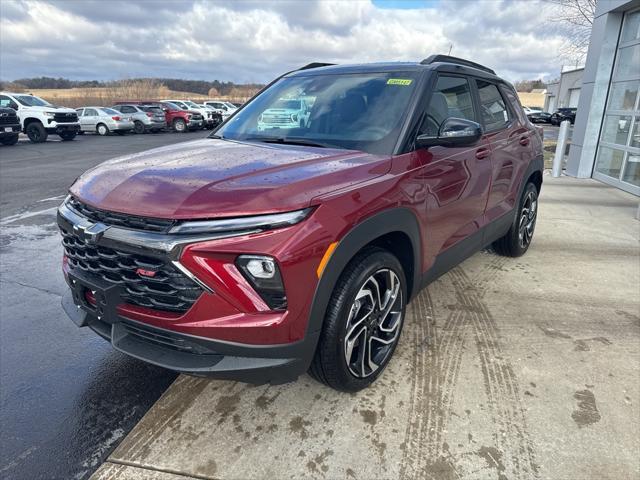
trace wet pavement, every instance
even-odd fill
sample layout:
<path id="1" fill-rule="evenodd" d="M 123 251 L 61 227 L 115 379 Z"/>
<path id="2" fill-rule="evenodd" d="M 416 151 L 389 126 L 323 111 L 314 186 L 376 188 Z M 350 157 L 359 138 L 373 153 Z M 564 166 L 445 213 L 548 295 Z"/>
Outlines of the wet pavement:
<path id="1" fill-rule="evenodd" d="M 60 267 L 62 249 L 55 225 L 54 207 L 59 204 L 69 184 L 86 169 L 112 156 L 201 137 L 205 132 L 183 135 L 170 134 L 104 138 L 86 135 L 71 143 L 53 142 L 37 145 L 22 141 L 15 147 L 0 147 L 0 204 L 2 208 L 0 229 L 0 478 L 62 480 L 88 478 L 177 376 L 173 373 L 142 363 L 114 351 L 109 344 L 86 329 L 79 329 L 66 317 L 59 304 L 65 286 Z"/>

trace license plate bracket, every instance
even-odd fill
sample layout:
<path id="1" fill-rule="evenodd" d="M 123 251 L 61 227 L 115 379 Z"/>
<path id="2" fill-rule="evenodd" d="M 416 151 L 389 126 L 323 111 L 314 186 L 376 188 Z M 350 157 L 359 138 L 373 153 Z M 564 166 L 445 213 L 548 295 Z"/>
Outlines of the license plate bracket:
<path id="1" fill-rule="evenodd" d="M 80 275 L 71 272 L 68 274 L 69 284 L 71 289 L 74 302 L 84 310 L 93 315 L 97 316 L 98 320 L 111 324 L 118 322 L 117 307 L 121 300 L 121 288 L 119 285 L 110 283 L 90 276 Z M 86 297 L 89 290 L 95 300 L 95 305 L 91 304 Z"/>

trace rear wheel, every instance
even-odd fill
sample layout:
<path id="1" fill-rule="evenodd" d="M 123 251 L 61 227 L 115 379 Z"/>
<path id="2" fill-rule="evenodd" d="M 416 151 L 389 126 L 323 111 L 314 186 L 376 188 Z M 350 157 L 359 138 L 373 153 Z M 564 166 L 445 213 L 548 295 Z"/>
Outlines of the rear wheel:
<path id="1" fill-rule="evenodd" d="M 402 267 L 396 257 L 384 250 L 372 247 L 358 254 L 348 265 L 335 287 L 327 311 L 321 335 L 309 373 L 318 380 L 337 390 L 353 392 L 365 388 L 375 381 L 390 361 L 398 342 L 404 321 L 407 291 L 405 276 Z"/>
<path id="2" fill-rule="evenodd" d="M 17 143 L 19 139 L 19 135 L 16 133 L 15 135 L 5 136 L 1 138 L 0 137 L 0 142 L 4 145 L 13 145 Z"/>
<path id="3" fill-rule="evenodd" d="M 145 127 L 143 123 L 141 121 L 137 120 L 135 121 L 134 122 L 134 132 L 137 134 L 141 134 L 145 133 Z"/>
<path id="4" fill-rule="evenodd" d="M 533 183 L 529 182 L 526 186 L 521 197 L 517 214 L 507 234 L 494 242 L 493 246 L 496 252 L 501 255 L 515 257 L 523 255 L 529 247 L 533 237 L 537 217 L 538 205 L 538 192 L 537 188 Z"/>
<path id="5" fill-rule="evenodd" d="M 109 134 L 109 130 L 107 126 L 106 125 L 101 123 L 97 125 L 96 130 L 97 134 L 102 135 L 100 136 L 105 136 Z"/>
<path id="6" fill-rule="evenodd" d="M 26 128 L 26 133 L 29 139 L 33 143 L 42 143 L 47 140 L 48 134 L 43 126 L 40 122 L 36 121 L 29 124 Z"/>

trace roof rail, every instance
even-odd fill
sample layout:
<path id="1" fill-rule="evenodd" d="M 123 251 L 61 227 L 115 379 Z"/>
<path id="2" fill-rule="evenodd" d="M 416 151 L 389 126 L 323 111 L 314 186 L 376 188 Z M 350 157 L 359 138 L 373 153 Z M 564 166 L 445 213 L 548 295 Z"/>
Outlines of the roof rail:
<path id="1" fill-rule="evenodd" d="M 421 61 L 420 63 L 424 65 L 432 64 L 438 62 L 455 64 L 462 65 L 478 69 L 495 75 L 495 71 L 489 68 L 477 63 L 467 60 L 456 57 L 445 55 L 439 54 L 435 54 L 437 55 L 432 55 Z"/>
<path id="2" fill-rule="evenodd" d="M 330 63 L 312 62 L 298 69 L 299 70 L 305 70 L 310 69 L 323 67 L 328 66 L 332 66 L 336 64 Z"/>

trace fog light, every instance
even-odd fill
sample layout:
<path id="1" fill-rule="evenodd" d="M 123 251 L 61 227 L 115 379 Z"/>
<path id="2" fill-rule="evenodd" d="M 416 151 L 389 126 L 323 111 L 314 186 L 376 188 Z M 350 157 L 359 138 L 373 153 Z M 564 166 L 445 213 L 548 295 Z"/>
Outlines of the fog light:
<path id="1" fill-rule="evenodd" d="M 267 256 L 242 255 L 237 258 L 236 263 L 239 269 L 255 290 L 272 310 L 285 310 L 287 307 L 287 300 L 279 268 L 275 260 L 271 257 Z"/>
<path id="2" fill-rule="evenodd" d="M 263 279 L 269 279 L 274 277 L 275 273 L 275 263 L 271 258 L 263 257 L 261 258 L 250 258 L 246 264 L 246 269 L 253 277 Z"/>

